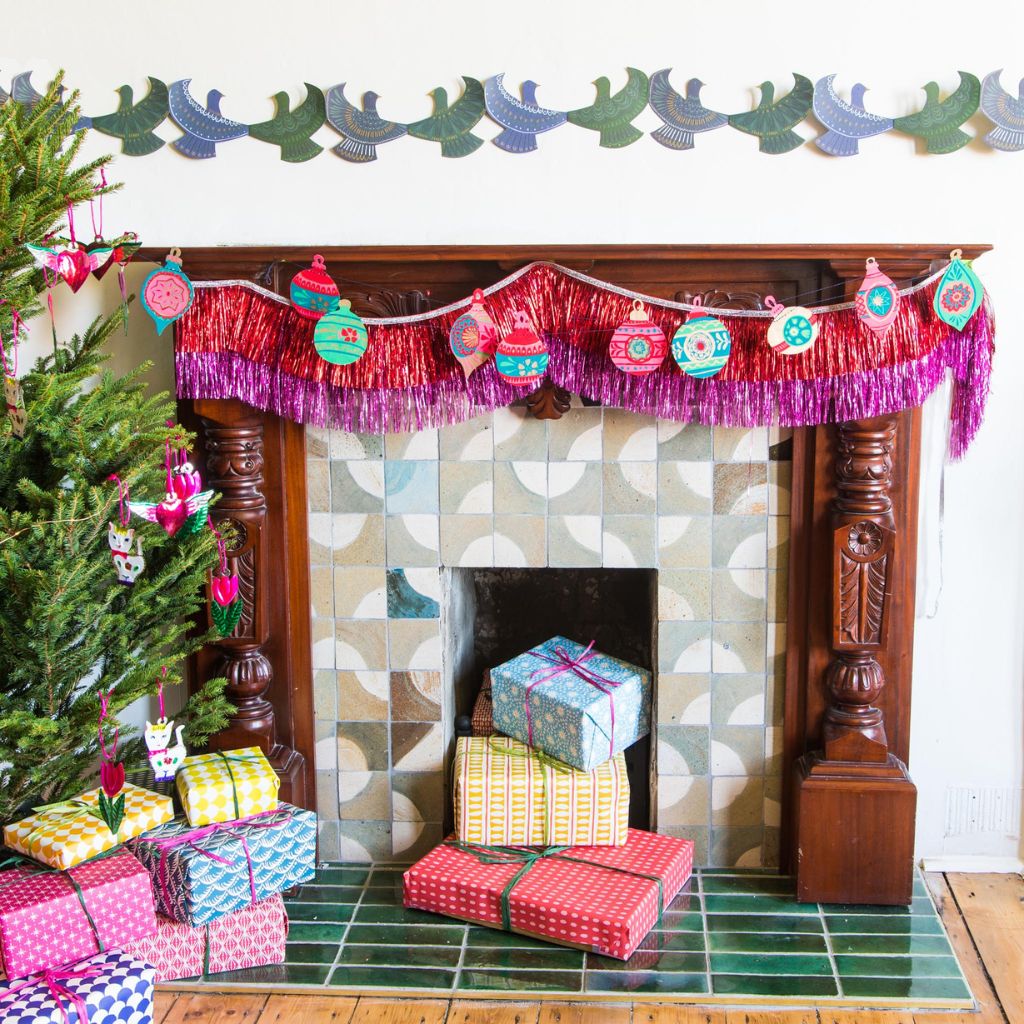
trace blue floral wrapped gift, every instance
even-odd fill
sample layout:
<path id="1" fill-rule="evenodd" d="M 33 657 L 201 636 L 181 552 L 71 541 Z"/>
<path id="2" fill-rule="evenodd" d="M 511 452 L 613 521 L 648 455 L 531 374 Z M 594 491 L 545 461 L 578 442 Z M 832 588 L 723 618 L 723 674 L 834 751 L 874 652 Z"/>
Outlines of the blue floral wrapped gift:
<path id="1" fill-rule="evenodd" d="M 195 828 L 180 818 L 151 830 L 129 843 L 131 850 L 148 870 L 153 883 L 157 911 L 178 922 L 199 927 L 314 877 L 317 822 L 315 813 L 282 803 L 276 809 L 231 822 L 218 822 Z"/>
<path id="2" fill-rule="evenodd" d="M 651 672 L 568 639 L 558 636 L 491 670 L 494 728 L 574 767 L 589 771 L 649 733 L 651 710 Z"/>
<path id="3" fill-rule="evenodd" d="M 152 1024 L 153 1015 L 155 971 L 153 967 L 117 950 L 100 954 L 63 968 L 48 970 L 19 981 L 7 981 L 0 974 L 0 1018 L 6 1024 L 141 1024 Z"/>

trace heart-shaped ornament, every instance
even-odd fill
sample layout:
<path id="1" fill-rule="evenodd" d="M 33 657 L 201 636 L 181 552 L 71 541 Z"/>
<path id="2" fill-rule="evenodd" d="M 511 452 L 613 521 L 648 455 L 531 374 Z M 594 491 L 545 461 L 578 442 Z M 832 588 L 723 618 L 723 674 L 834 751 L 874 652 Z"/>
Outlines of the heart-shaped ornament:
<path id="1" fill-rule="evenodd" d="M 141 246 L 141 243 L 132 231 L 111 243 L 112 251 L 108 259 L 93 269 L 92 273 L 96 279 L 100 279 L 115 265 L 123 266 L 130 262 Z M 98 237 L 89 249 L 91 250 L 109 245 Z"/>
<path id="2" fill-rule="evenodd" d="M 164 530 L 172 538 L 184 524 L 187 517 L 186 504 L 178 497 L 169 495 L 157 505 L 155 512 L 156 521 Z"/>
<path id="3" fill-rule="evenodd" d="M 57 272 L 74 292 L 78 291 L 89 277 L 91 269 L 91 260 L 86 251 L 78 248 L 62 250 L 57 257 Z"/>

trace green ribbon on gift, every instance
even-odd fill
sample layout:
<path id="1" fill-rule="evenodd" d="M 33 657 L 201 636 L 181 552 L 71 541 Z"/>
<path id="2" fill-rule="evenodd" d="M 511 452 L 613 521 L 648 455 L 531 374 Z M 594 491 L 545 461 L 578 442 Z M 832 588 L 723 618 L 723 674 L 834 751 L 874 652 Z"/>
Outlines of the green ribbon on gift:
<path id="1" fill-rule="evenodd" d="M 222 762 L 222 766 L 227 770 L 229 780 L 232 787 L 232 795 L 236 819 L 241 817 L 240 807 L 237 788 L 237 782 L 230 763 L 260 763 L 263 759 L 262 755 L 229 753 L 214 751 L 204 755 L 190 757 L 191 764 L 199 764 L 218 759 Z"/>
<path id="2" fill-rule="evenodd" d="M 512 932 L 510 900 L 512 892 L 521 879 L 539 862 L 549 858 L 587 865 L 609 871 L 648 879 L 656 884 L 658 892 L 658 910 L 656 927 L 660 926 L 662 920 L 664 896 L 664 882 L 659 876 L 572 856 L 565 852 L 575 848 L 570 846 L 553 846 L 541 849 L 465 844 L 455 840 L 448 840 L 443 844 L 470 854 L 483 864 L 521 865 L 503 889 L 501 896 L 502 928 L 506 931 Z"/>
<path id="3" fill-rule="evenodd" d="M 39 817 L 39 821 L 24 841 L 30 846 L 34 840 L 38 838 L 46 828 L 53 824 L 74 819 L 84 814 L 102 821 L 97 806 L 77 797 L 72 799 L 33 807 L 33 813 Z"/>

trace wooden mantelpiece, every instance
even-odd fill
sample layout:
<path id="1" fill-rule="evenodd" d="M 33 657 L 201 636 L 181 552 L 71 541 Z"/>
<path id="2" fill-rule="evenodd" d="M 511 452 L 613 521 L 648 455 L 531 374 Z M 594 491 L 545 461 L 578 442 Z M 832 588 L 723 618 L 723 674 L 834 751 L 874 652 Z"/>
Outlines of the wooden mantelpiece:
<path id="1" fill-rule="evenodd" d="M 915 791 L 907 773 L 914 615 L 920 415 L 915 411 L 875 420 L 795 431 L 784 732 L 783 863 L 795 871 L 800 899 L 855 903 L 907 903 L 911 895 Z M 234 401 L 181 402 L 181 418 L 200 434 L 198 456 L 213 487 L 223 494 L 213 518 L 232 520 L 239 539 L 230 556 L 253 608 L 234 635 L 202 653 L 196 664 L 196 681 L 224 673 L 237 711 L 216 746 L 261 745 L 282 777 L 282 798 L 312 808 L 315 800 L 304 428 Z M 866 257 L 874 255 L 892 278 L 901 284 L 925 276 L 955 246 L 950 245 L 402 247 L 252 247 L 185 250 L 184 268 L 194 280 L 249 279 L 286 294 L 289 279 L 318 252 L 358 313 L 375 316 L 414 312 L 458 299 L 533 260 L 556 261 L 617 284 L 663 298 L 683 300 L 700 293 L 708 304 L 757 308 L 769 292 L 784 303 L 825 291 L 839 301 L 861 280 Z M 548 415 L 557 411 L 558 396 L 553 393 L 534 404 Z M 990 247 L 957 243 L 973 259 Z M 142 256 L 162 260 L 163 250 L 152 249 Z"/>

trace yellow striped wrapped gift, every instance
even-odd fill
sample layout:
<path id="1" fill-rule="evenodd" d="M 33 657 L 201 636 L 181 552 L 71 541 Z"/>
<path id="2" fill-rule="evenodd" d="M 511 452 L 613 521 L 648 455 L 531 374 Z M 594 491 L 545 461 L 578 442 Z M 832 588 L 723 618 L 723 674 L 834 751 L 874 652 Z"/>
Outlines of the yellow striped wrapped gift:
<path id="1" fill-rule="evenodd" d="M 456 830 L 460 842 L 487 845 L 521 845 L 525 846 L 576 845 L 616 846 L 626 843 L 630 792 L 624 756 L 621 752 L 590 771 L 572 768 L 514 739 L 495 735 L 488 737 L 460 737 L 457 742 L 453 774 Z"/>
<path id="2" fill-rule="evenodd" d="M 259 747 L 250 747 L 235 750 L 188 756 L 176 773 L 176 786 L 189 823 L 196 826 L 236 820 L 278 807 L 279 778 Z"/>

